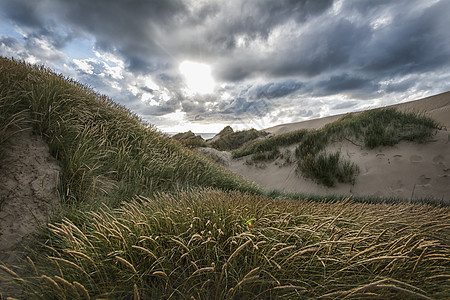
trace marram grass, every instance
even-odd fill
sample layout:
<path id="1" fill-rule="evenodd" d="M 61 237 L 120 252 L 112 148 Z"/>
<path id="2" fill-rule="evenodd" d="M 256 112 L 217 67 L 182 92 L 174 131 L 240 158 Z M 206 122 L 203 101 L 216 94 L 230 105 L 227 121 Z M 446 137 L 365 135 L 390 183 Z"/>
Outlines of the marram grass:
<path id="1" fill-rule="evenodd" d="M 353 184 L 359 172 L 359 167 L 352 162 L 343 158 L 339 152 L 327 153 L 326 149 L 332 143 L 346 140 L 363 148 L 373 149 L 377 147 L 392 146 L 404 140 L 419 143 L 425 143 L 430 139 L 436 129 L 440 128 L 439 124 L 426 116 L 415 113 L 404 113 L 392 108 L 371 110 L 360 113 L 349 113 L 338 120 L 318 129 L 309 130 L 303 129 L 270 137 L 269 138 L 248 143 L 232 152 L 234 159 L 252 154 L 251 161 L 262 161 L 273 160 L 281 156 L 280 147 L 296 144 L 297 168 L 303 176 L 308 177 L 328 187 L 335 186 L 337 182 Z"/>
<path id="2" fill-rule="evenodd" d="M 184 147 L 141 120 L 127 109 L 108 98 L 79 83 L 42 67 L 33 66 L 4 58 L 0 58 L 0 100 L 0 111 L 3 115 L 0 119 L 0 143 L 7 138 L 3 133 L 5 128 L 19 118 L 17 114 L 21 108 L 28 108 L 28 122 L 46 139 L 52 153 L 61 163 L 62 170 L 60 193 L 66 201 L 73 203 L 110 201 L 113 205 L 137 195 L 150 195 L 154 192 L 172 189 L 179 186 L 200 186 L 227 189 L 239 189 L 243 191 L 260 192 L 260 187 L 213 163 L 199 154 Z"/>
<path id="3" fill-rule="evenodd" d="M 444 298 L 449 296 L 450 254 L 450 208 L 408 204 L 364 204 L 347 201 L 336 203 L 276 200 L 235 191 L 229 192 L 208 189 L 156 194 L 153 198 L 139 197 L 117 209 L 103 208 L 96 212 L 82 211 L 70 219 L 66 218 L 48 227 L 45 239 L 34 262 L 37 274 L 24 278 L 29 284 L 28 297 L 64 297 L 71 299 L 83 294 L 93 298 L 127 298 L 137 294 L 142 299 L 237 299 L 347 298 L 353 299 L 362 297 L 416 299 Z M 75 282 L 85 290 L 75 288 Z"/>
<path id="4" fill-rule="evenodd" d="M 43 68 L 0 58 L 1 133 L 9 134 L 28 126 L 44 137 L 61 166 L 60 196 L 65 208 L 62 216 L 56 216 L 32 242 L 32 248 L 19 266 L 0 265 L 0 280 L 9 280 L 24 289 L 25 295 L 0 295 L 41 299 L 189 299 L 355 298 L 444 299 L 450 297 L 450 212 L 448 208 L 417 204 L 367 204 L 344 201 L 333 203 L 324 201 L 289 200 L 280 195 L 274 200 L 263 196 L 259 187 L 240 178 L 168 138 L 113 101 L 76 82 Z M 4 141 L 11 136 L 1 135 Z"/>

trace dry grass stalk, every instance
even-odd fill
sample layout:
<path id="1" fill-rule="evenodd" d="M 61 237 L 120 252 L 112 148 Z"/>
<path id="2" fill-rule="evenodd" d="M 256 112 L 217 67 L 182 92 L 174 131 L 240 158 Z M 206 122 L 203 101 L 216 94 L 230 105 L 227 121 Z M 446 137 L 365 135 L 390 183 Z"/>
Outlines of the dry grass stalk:
<path id="1" fill-rule="evenodd" d="M 137 284 L 134 284 L 134 300 L 140 300 L 140 298 L 138 289 Z"/>
<path id="2" fill-rule="evenodd" d="M 383 230 L 372 243 L 370 246 L 372 246 L 376 244 L 380 239 L 388 230 L 388 228 L 387 228 Z"/>
<path id="3" fill-rule="evenodd" d="M 185 245 L 184 244 L 184 243 L 174 238 L 171 238 L 171 240 L 179 245 L 183 248 L 188 252 L 191 250 Z"/>
<path id="4" fill-rule="evenodd" d="M 144 252 L 148 254 L 156 260 L 158 259 L 156 255 L 153 252 L 146 248 L 139 246 L 136 245 L 132 245 L 132 248 L 143 251 Z"/>
<path id="5" fill-rule="evenodd" d="M 54 260 L 54 262 L 57 268 L 58 272 L 61 277 L 63 277 L 63 273 L 57 260 Z"/>
<path id="6" fill-rule="evenodd" d="M 426 280 L 435 279 L 446 279 L 450 280 L 450 275 L 444 274 L 439 274 L 441 275 L 437 275 L 431 276 L 426 278 Z"/>
<path id="7" fill-rule="evenodd" d="M 294 253 L 290 256 L 287 259 L 286 257 L 286 262 L 292 262 L 293 264 L 293 258 L 294 258 L 300 255 L 310 252 L 314 252 L 320 249 L 321 248 L 316 247 L 312 247 L 302 250 L 298 251 Z"/>
<path id="8" fill-rule="evenodd" d="M 36 276 L 39 276 L 37 269 L 34 263 L 30 257 L 28 256 L 26 256 L 29 263 L 32 267 L 34 271 Z"/>
<path id="9" fill-rule="evenodd" d="M 273 260 L 276 256 L 283 252 L 291 250 L 296 248 L 296 246 L 294 245 L 290 245 L 292 246 L 288 246 L 281 249 L 276 252 L 275 253 L 272 257 L 269 258 L 269 261 Z"/>
<path id="10" fill-rule="evenodd" d="M 79 234 L 83 239 L 85 241 L 92 247 L 94 247 L 93 246 L 90 241 L 84 233 L 75 225 L 69 220 L 70 219 L 65 218 L 63 219 L 63 223 L 67 224 L 69 226 Z"/>
<path id="11" fill-rule="evenodd" d="M 41 278 L 44 279 L 51 288 L 64 299 L 66 299 L 66 298 L 63 291 L 55 281 L 49 277 L 45 275 L 42 275 Z"/>
<path id="12" fill-rule="evenodd" d="M 155 243 L 156 243 L 156 240 L 151 237 L 145 236 L 140 236 L 139 239 L 139 243 L 141 243 L 147 240 L 152 242 Z"/>
<path id="13" fill-rule="evenodd" d="M 163 271 L 154 271 L 152 274 L 152 275 L 157 276 L 159 276 L 164 277 L 168 279 L 168 278 L 167 274 Z"/>
<path id="14" fill-rule="evenodd" d="M 394 290 L 402 292 L 408 294 L 416 299 L 422 299 L 429 300 L 433 300 L 433 299 L 427 296 L 410 290 L 400 287 L 393 285 L 378 285 L 373 288 L 378 288 L 385 289 L 385 288 Z"/>
<path id="15" fill-rule="evenodd" d="M 73 293 L 78 297 L 79 297 L 79 294 L 77 290 L 74 285 L 69 282 L 63 278 L 58 276 L 54 276 L 56 281 L 58 281 L 60 284 Z"/>
<path id="16" fill-rule="evenodd" d="M 105 236 L 107 235 L 105 235 L 99 231 L 95 231 L 93 232 L 103 238 L 103 240 L 104 240 L 109 244 L 107 245 L 111 245 L 111 244 L 110 240 Z M 96 239 L 100 240 L 99 238 Z"/>
<path id="17" fill-rule="evenodd" d="M 349 259 L 347 262 L 349 262 L 362 255 L 372 251 L 376 249 L 385 245 L 387 244 L 385 243 L 381 243 L 383 244 L 379 244 L 371 246 L 368 248 L 360 252 L 359 252 Z"/>
<path id="18" fill-rule="evenodd" d="M 227 269 L 230 262 L 237 254 L 245 248 L 248 244 L 252 242 L 251 240 L 247 240 L 247 241 L 236 249 L 230 256 L 226 262 L 223 266 L 222 269 L 222 274 L 226 268 Z"/>
<path id="19" fill-rule="evenodd" d="M 273 288 L 268 289 L 262 292 L 253 298 L 254 300 L 259 299 L 265 299 L 265 298 L 261 296 L 263 295 L 270 292 L 280 292 L 299 291 L 304 291 L 308 290 L 304 287 L 292 285 L 286 285 L 282 286 L 277 286 Z"/>
<path id="20" fill-rule="evenodd" d="M 20 278 L 19 274 L 18 276 L 17 273 L 10 269 L 6 266 L 2 265 L 0 265 L 0 269 L 1 269 L 10 275 L 17 278 Z"/>
<path id="21" fill-rule="evenodd" d="M 137 272 L 133 265 L 129 262 L 123 258 L 118 256 L 114 257 L 119 261 L 125 265 L 133 271 L 133 273 L 137 273 Z"/>
<path id="22" fill-rule="evenodd" d="M 86 273 L 83 268 L 82 268 L 78 265 L 72 262 L 65 259 L 54 257 L 49 257 L 47 258 L 51 259 L 55 261 L 62 262 L 73 267 L 86 274 Z"/>
<path id="23" fill-rule="evenodd" d="M 73 284 L 77 290 L 78 290 L 79 294 L 83 295 L 87 300 L 90 300 L 90 296 L 87 289 L 81 284 L 75 281 L 74 280 Z"/>
<path id="24" fill-rule="evenodd" d="M 245 279 L 251 277 L 256 273 L 259 272 L 259 271 L 261 267 L 257 267 L 253 269 L 246 274 L 243 279 Z"/>
<path id="25" fill-rule="evenodd" d="M 369 259 L 364 260 L 353 264 L 349 266 L 343 268 L 335 272 L 332 276 L 335 276 L 336 274 L 348 269 L 355 267 L 359 265 L 375 262 L 377 261 L 388 260 L 406 259 L 410 257 L 407 256 L 379 256 L 381 257 L 376 257 Z"/>
<path id="26" fill-rule="evenodd" d="M 210 272 L 212 272 L 216 269 L 213 267 L 204 267 L 199 269 L 198 269 L 192 273 L 192 274 L 189 278 L 193 277 L 194 276 L 199 275 L 203 273 Z"/>
<path id="27" fill-rule="evenodd" d="M 358 237 L 362 232 L 370 223 L 365 223 L 358 232 L 355 237 Z"/>
<path id="28" fill-rule="evenodd" d="M 69 254 L 73 254 L 81 257 L 84 258 L 90 262 L 94 265 L 95 265 L 95 261 L 86 254 L 83 253 L 78 251 L 72 250 L 65 250 L 63 251 Z"/>
<path id="29" fill-rule="evenodd" d="M 235 287 L 230 288 L 228 292 L 227 291 L 226 299 L 231 299 L 232 295 L 233 297 L 234 292 L 238 290 L 240 286 L 241 286 L 248 283 L 253 282 L 259 279 L 260 278 L 259 275 L 255 275 L 257 276 L 251 276 L 243 279 L 234 286 Z"/>
<path id="30" fill-rule="evenodd" d="M 417 260 L 415 264 L 411 273 L 411 275 L 415 275 L 414 274 L 418 266 L 422 260 L 425 254 L 425 253 L 428 249 L 429 248 L 425 248 L 420 255 Z"/>

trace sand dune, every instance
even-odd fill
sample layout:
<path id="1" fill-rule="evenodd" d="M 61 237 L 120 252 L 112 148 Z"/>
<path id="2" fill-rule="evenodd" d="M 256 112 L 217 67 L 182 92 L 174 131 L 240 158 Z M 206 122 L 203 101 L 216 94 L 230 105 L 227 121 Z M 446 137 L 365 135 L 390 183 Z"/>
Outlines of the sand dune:
<path id="1" fill-rule="evenodd" d="M 391 107 L 399 109 L 400 111 L 422 113 L 434 119 L 447 129 L 450 129 L 450 91 L 422 99 L 409 102 L 388 106 L 386 107 Z M 284 124 L 279 125 L 265 129 L 264 130 L 276 135 L 302 129 L 315 129 L 323 127 L 327 124 L 335 121 L 346 114 L 339 114 L 339 115 L 299 122 Z"/>
<path id="2" fill-rule="evenodd" d="M 342 155 L 359 165 L 360 173 L 354 185 L 346 184 L 340 184 L 332 188 L 328 188 L 318 184 L 296 173 L 296 164 L 281 166 L 281 161 L 276 161 L 257 166 L 247 164 L 245 157 L 238 160 L 232 160 L 230 155 L 227 165 L 229 169 L 263 186 L 268 190 L 280 190 L 286 192 L 295 192 L 321 194 L 364 195 L 388 197 L 399 197 L 407 199 L 414 199 L 430 197 L 450 204 L 450 132 L 446 130 L 450 125 L 450 92 L 414 101 L 392 106 L 403 111 L 412 111 L 422 113 L 435 119 L 443 126 L 445 130 L 436 130 L 434 137 L 427 144 L 419 144 L 408 142 L 402 142 L 393 147 L 382 147 L 370 150 L 355 145 L 347 141 L 332 145 L 326 151 L 340 150 Z M 281 125 L 267 129 L 270 133 L 279 134 L 304 128 L 308 129 L 319 128 L 338 119 L 341 115 L 308 121 Z M 295 145 L 287 149 L 294 153 Z"/>

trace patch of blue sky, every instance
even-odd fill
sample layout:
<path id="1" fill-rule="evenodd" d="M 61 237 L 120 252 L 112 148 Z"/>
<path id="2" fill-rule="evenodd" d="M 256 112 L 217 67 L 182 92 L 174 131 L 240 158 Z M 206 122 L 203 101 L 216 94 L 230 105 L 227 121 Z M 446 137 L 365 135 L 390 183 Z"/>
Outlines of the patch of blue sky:
<path id="1" fill-rule="evenodd" d="M 72 61 L 74 59 L 83 59 L 90 58 L 95 56 L 94 48 L 95 42 L 94 38 L 85 38 L 78 37 L 80 38 L 76 38 L 70 42 L 65 46 L 64 51 L 66 55 L 68 60 Z"/>
<path id="2" fill-rule="evenodd" d="M 19 32 L 18 32 L 16 27 L 10 22 L 2 18 L 0 18 L 0 36 L 2 35 L 4 36 L 11 37 L 15 38 L 20 41 L 23 41 L 23 35 Z"/>

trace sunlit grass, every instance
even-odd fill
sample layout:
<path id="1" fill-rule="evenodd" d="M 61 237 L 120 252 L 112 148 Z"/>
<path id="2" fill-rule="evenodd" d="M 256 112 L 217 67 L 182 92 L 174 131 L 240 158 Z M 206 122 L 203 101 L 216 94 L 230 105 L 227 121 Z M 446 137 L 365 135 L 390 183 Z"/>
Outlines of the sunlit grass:
<path id="1" fill-rule="evenodd" d="M 25 121 L 44 137 L 62 167 L 59 194 L 65 208 L 30 241 L 32 247 L 27 251 L 20 266 L 0 265 L 0 279 L 10 281 L 25 289 L 26 294 L 16 296 L 34 299 L 193 299 L 344 298 L 378 297 L 385 298 L 448 298 L 450 287 L 450 208 L 417 204 L 368 204 L 298 196 L 273 193 L 266 197 L 258 186 L 244 180 L 169 138 L 143 122 L 128 110 L 82 85 L 46 69 L 2 58 L 0 64 L 1 130 L 21 128 L 14 125 Z M 313 133 L 299 132 L 272 143 L 286 145 L 288 140 L 304 139 Z"/>
<path id="2" fill-rule="evenodd" d="M 114 210 L 104 207 L 98 211 L 79 212 L 50 226 L 38 256 L 33 258 L 39 275 L 25 279 L 32 283 L 28 290 L 30 297 L 43 294 L 50 298 L 63 294 L 68 298 L 75 297 L 78 290 L 70 287 L 76 282 L 93 298 L 124 298 L 137 293 L 143 298 L 219 299 L 266 298 L 316 298 L 327 295 L 339 298 L 347 296 L 351 298 L 374 295 L 385 298 L 445 297 L 450 287 L 447 276 L 450 272 L 449 223 L 450 212 L 448 208 L 406 204 L 359 204 L 346 201 L 336 203 L 297 201 L 283 199 L 271 200 L 262 196 L 213 190 L 194 190 L 156 195 L 151 198 L 141 197 Z M 57 286 L 43 276 L 53 279 Z"/>

